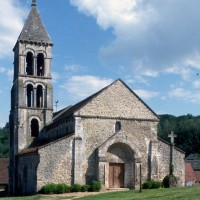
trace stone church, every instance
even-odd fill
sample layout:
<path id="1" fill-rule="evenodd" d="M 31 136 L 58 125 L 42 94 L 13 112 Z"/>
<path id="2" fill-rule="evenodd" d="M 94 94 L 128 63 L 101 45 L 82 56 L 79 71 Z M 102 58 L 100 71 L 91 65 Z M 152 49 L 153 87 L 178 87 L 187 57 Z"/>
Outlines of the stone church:
<path id="1" fill-rule="evenodd" d="M 157 137 L 157 126 L 159 122 L 159 116 L 150 108 L 120 79 L 115 81 L 106 87 L 73 106 L 69 106 L 53 114 L 53 90 L 51 82 L 51 66 L 53 42 L 47 32 L 38 12 L 35 0 L 33 0 L 31 10 L 14 48 L 14 78 L 11 93 L 10 132 L 10 153 L 9 176 L 9 188 L 10 194 L 32 194 L 37 192 L 44 185 L 48 183 L 65 183 L 70 185 L 75 183 L 86 184 L 93 180 L 99 180 L 104 189 L 113 188 L 139 188 L 140 180 L 140 167 L 141 165 L 142 181 L 150 180 L 162 180 L 165 175 L 169 174 L 170 150 L 170 145 Z M 185 171 L 184 168 L 184 152 L 176 148 L 174 149 L 175 164 L 175 174 L 179 179 L 180 186 L 184 184 Z"/>

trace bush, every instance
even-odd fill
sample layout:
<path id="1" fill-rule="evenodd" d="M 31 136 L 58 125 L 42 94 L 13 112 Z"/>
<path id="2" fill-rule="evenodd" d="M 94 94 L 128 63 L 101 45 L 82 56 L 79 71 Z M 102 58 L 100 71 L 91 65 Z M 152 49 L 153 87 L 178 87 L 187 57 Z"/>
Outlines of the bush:
<path id="1" fill-rule="evenodd" d="M 161 182 L 157 181 L 147 181 L 143 183 L 142 186 L 143 189 L 157 189 L 161 187 Z"/>
<path id="2" fill-rule="evenodd" d="M 57 184 L 57 187 L 55 193 L 57 194 L 61 194 L 66 192 L 66 184 Z"/>
<path id="3" fill-rule="evenodd" d="M 101 183 L 98 181 L 92 181 L 89 186 L 88 192 L 89 191 L 94 192 L 98 191 L 97 192 L 101 190 Z"/>
<path id="4" fill-rule="evenodd" d="M 43 186 L 42 187 L 39 193 L 44 194 L 60 194 L 68 192 L 70 192 L 70 186 L 67 185 L 63 183 L 64 184 L 58 184 L 50 183 L 52 184 L 47 184 Z"/>
<path id="5" fill-rule="evenodd" d="M 81 188 L 81 192 L 85 192 L 88 191 L 89 187 L 88 185 L 82 185 Z"/>
<path id="6" fill-rule="evenodd" d="M 151 181 L 151 189 L 157 189 L 161 187 L 161 182 L 157 181 Z"/>
<path id="7" fill-rule="evenodd" d="M 71 192 L 80 192 L 81 191 L 81 187 L 83 187 L 79 184 L 75 184 L 71 186 Z"/>
<path id="8" fill-rule="evenodd" d="M 165 176 L 163 180 L 163 184 L 164 188 L 176 187 L 177 185 L 177 178 L 173 175 L 168 175 L 166 176 Z"/>
<path id="9" fill-rule="evenodd" d="M 42 187 L 40 191 L 40 193 L 45 194 L 52 194 L 56 193 L 57 187 L 57 185 L 52 183 L 51 184 L 47 184 L 43 186 Z"/>
<path id="10" fill-rule="evenodd" d="M 142 186 L 143 189 L 149 189 L 153 186 L 152 185 L 151 181 L 147 181 L 143 183 Z"/>

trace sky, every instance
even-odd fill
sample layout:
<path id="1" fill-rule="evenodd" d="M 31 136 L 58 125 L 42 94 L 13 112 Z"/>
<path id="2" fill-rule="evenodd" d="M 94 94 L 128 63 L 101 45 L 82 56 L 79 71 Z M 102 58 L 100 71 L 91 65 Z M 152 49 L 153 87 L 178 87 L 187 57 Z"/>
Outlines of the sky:
<path id="1" fill-rule="evenodd" d="M 76 103 L 101 89 L 119 78 L 125 82 L 147 105 L 158 114 L 171 114 L 176 116 L 190 114 L 195 116 L 200 114 L 200 5 L 200 1 L 194 0 L 122 0 L 61 0 L 57 1 L 53 0 L 37 0 L 37 7 L 47 30 L 54 44 L 53 49 L 52 74 L 52 82 L 54 90 L 54 104 L 58 100 L 58 110 Z M 9 119 L 10 105 L 10 91 L 12 86 L 13 76 L 13 54 L 12 50 L 23 27 L 25 21 L 31 8 L 31 0 L 0 0 L 0 127 L 3 127 Z"/>

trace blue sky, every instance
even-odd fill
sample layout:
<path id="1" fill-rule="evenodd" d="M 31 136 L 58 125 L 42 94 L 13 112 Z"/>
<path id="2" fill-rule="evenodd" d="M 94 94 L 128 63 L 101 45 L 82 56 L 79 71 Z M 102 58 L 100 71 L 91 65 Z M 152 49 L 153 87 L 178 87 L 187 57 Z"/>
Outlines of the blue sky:
<path id="1" fill-rule="evenodd" d="M 57 1 L 53 0 L 37 0 L 37 6 L 46 28 L 54 44 L 53 51 L 52 74 L 52 79 L 54 90 L 54 102 L 58 99 L 58 110 L 70 104 L 74 104 L 104 87 L 116 79 L 120 78 L 131 88 L 158 114 L 162 114 L 183 115 L 187 114 L 200 115 L 200 74 L 200 54 L 200 1 L 194 0 L 166 0 L 164 1 L 156 0 L 61 0 Z M 5 0 L 0 2 L 0 106 L 0 127 L 4 126 L 8 119 L 10 108 L 10 90 L 12 85 L 13 67 L 13 54 L 12 50 L 19 35 L 30 10 L 31 0 Z"/>

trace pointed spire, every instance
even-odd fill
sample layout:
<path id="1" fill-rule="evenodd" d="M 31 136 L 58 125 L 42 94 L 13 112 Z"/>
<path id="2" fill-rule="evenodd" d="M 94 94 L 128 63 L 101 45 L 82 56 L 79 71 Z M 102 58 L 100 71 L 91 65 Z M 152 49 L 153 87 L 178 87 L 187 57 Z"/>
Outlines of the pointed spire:
<path id="1" fill-rule="evenodd" d="M 32 0 L 32 5 L 30 6 L 36 6 L 36 0 Z"/>
<path id="2" fill-rule="evenodd" d="M 18 41 L 30 42 L 47 44 L 52 45 L 53 45 L 52 41 L 46 30 L 46 29 L 38 12 L 36 5 L 36 0 L 32 0 L 32 8 L 27 19 L 23 28 L 18 39 Z"/>

